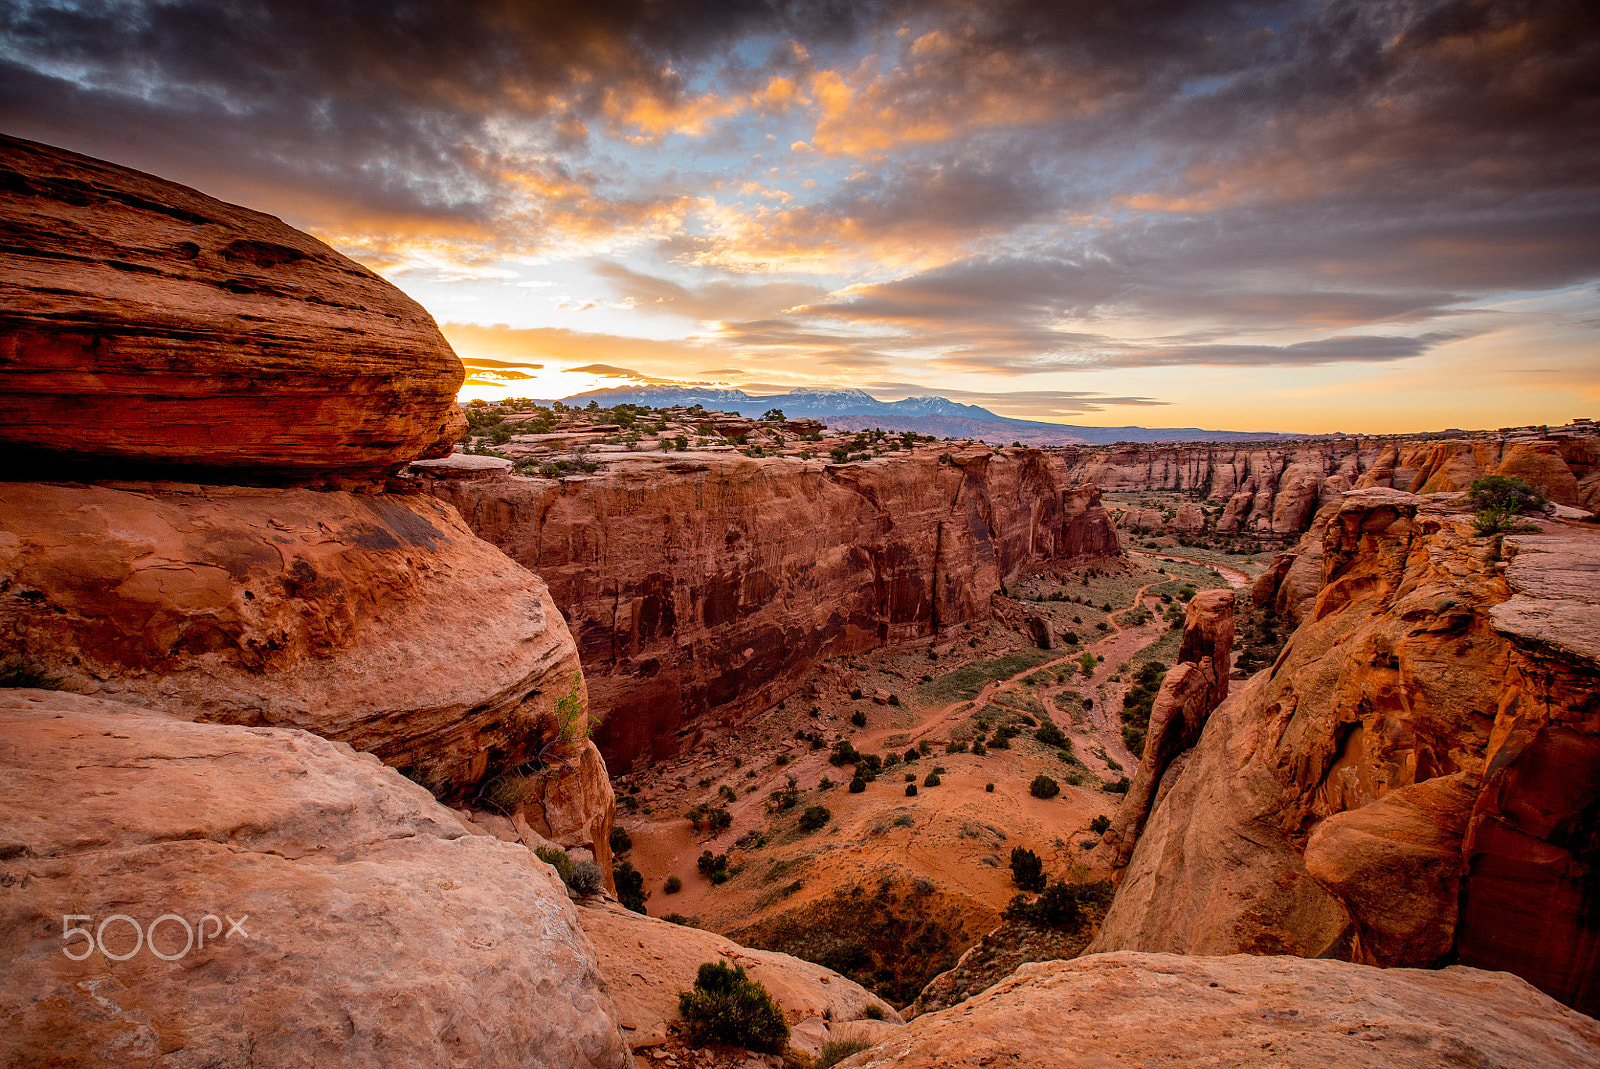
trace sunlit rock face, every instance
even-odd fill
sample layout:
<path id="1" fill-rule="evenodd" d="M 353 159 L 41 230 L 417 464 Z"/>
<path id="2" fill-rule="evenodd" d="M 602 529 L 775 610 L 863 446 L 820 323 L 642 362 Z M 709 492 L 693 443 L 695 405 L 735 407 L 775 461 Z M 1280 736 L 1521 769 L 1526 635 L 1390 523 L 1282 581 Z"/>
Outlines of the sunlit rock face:
<path id="1" fill-rule="evenodd" d="M 474 530 L 546 579 L 577 640 L 594 707 L 605 718 L 598 737 L 612 771 L 626 770 L 636 758 L 675 752 L 703 716 L 736 717 L 793 693 L 820 658 L 867 649 L 987 617 L 993 592 L 1027 563 L 1117 554 L 1117 537 L 1094 489 L 1065 487 L 1038 450 L 969 450 L 843 465 L 783 458 L 752 459 L 724 454 L 643 455 L 595 475 L 561 480 L 429 478 L 435 493 L 456 506 Z"/>
<path id="2" fill-rule="evenodd" d="M 1515 976 L 1456 966 L 1438 971 L 1374 968 L 1343 962 L 1255 956 L 1199 957 L 1115 952 L 1022 966 L 999 984 L 954 1007 L 920 1016 L 841 1065 L 854 1069 L 925 1069 L 1007 1063 L 1048 1069 L 1108 1065 L 1215 1065 L 1313 1069 L 1342 1065 L 1394 1069 L 1535 1065 L 1564 1069 L 1592 1066 L 1600 1056 L 1600 1023 L 1558 1004 Z"/>
<path id="3" fill-rule="evenodd" d="M 417 457 L 446 454 L 466 424 L 454 402 L 465 371 L 427 312 L 375 274 L 274 217 L 223 202 L 154 176 L 19 139 L 0 137 L 0 436 L 16 473 L 131 474 L 282 485 L 350 485 L 378 479 Z"/>
<path id="4" fill-rule="evenodd" d="M 543 582 L 471 532 L 451 507 L 429 496 L 162 484 L 130 488 L 32 483 L 0 483 L 0 658 L 33 666 L 78 692 L 152 702 L 195 719 L 299 727 L 370 752 L 447 797 L 460 797 L 489 775 L 535 758 L 559 733 L 557 703 L 564 699 L 581 716 L 583 689 L 574 643 Z M 582 740 L 575 740 L 546 756 L 577 758 Z"/>
<path id="5" fill-rule="evenodd" d="M 555 1069 L 614 1069 L 627 1063 L 622 1031 L 593 950 L 559 877 L 525 847 L 470 833 L 451 811 L 373 757 L 299 730 L 192 723 L 153 710 L 59 692 L 0 690 L 0 1016 L 0 1061 L 7 1065 L 116 1066 L 131 1069 L 241 1069 L 263 1065 L 384 1069 L 461 1065 Z"/>
<path id="6" fill-rule="evenodd" d="M 1475 538 L 1455 495 L 1421 496 L 1374 488 L 1349 494 L 1328 519 L 1323 537 L 1321 590 L 1277 663 L 1240 686 L 1212 713 L 1199 742 L 1162 787 L 1093 950 L 1286 953 L 1340 957 L 1378 965 L 1431 965 L 1445 959 L 1518 974 L 1568 1004 L 1590 1012 L 1600 1006 L 1600 901 L 1594 852 L 1600 820 L 1600 532 L 1592 524 L 1539 520 L 1539 533 Z"/>

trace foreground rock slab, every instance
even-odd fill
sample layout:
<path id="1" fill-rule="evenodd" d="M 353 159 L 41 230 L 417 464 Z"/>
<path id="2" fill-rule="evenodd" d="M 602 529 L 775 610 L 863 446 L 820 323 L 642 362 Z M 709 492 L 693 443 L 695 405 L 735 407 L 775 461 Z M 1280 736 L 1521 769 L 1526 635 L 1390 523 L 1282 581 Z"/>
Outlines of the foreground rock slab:
<path id="1" fill-rule="evenodd" d="M 751 978 L 763 984 L 781 1007 L 789 1024 L 825 1019 L 821 1027 L 805 1030 L 811 1036 L 840 1030 L 843 1022 L 860 1022 L 863 1028 L 900 1025 L 901 1019 L 891 1006 L 854 982 L 829 969 L 782 953 L 747 948 L 714 933 L 644 916 L 612 903 L 601 907 L 580 909 L 577 917 L 593 943 L 631 1048 L 640 1049 L 660 1044 L 668 1038 L 668 1027 L 678 1016 L 678 992 L 692 988 L 700 964 L 715 961 L 744 967 Z M 885 1012 L 883 1022 L 865 1020 L 866 1007 L 876 1005 Z"/>
<path id="2" fill-rule="evenodd" d="M 626 1050 L 590 946 L 555 872 L 522 847 L 469 833 L 449 810 L 374 758 L 300 731 L 190 723 L 131 706 L 57 692 L 0 690 L 0 1064 L 138 1069 L 243 1069 L 248 1066 L 395 1069 L 455 1065 L 584 1069 L 624 1065 Z M 63 939 L 64 919 L 91 934 Z"/>
<path id="3" fill-rule="evenodd" d="M 1441 971 L 1379 969 L 1334 961 L 1240 955 L 1216 959 L 1124 952 L 1024 966 L 1003 982 L 957 1007 L 921 1016 L 869 1050 L 839 1064 L 856 1069 L 872 1067 L 1091 1067 L 1161 1065 L 1272 1066 L 1276 1069 L 1439 1069 L 1464 1066 L 1586 1068 L 1600 1063 L 1600 1022 L 1562 1006 L 1516 977 L 1455 966 Z"/>
<path id="4" fill-rule="evenodd" d="M 0 136 L 0 432 L 11 458 L 43 468 L 94 466 L 97 472 L 179 468 L 207 481 L 319 484 L 381 477 L 416 457 L 446 454 L 467 426 L 454 401 L 465 370 L 427 312 L 395 287 L 326 245 L 269 215 L 226 203 L 157 177 L 32 142 Z"/>

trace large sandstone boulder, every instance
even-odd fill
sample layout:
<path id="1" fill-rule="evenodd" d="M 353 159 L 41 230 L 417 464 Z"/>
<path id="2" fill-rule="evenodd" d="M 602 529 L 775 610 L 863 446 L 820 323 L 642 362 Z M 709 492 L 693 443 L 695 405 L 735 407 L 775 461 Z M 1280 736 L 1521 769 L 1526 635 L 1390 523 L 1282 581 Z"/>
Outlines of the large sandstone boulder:
<path id="1" fill-rule="evenodd" d="M 466 425 L 454 402 L 464 369 L 426 311 L 389 283 L 311 237 L 275 219 L 137 171 L 14 138 L 0 137 L 0 434 L 14 465 L 96 472 L 183 469 L 214 481 L 319 484 L 375 479 L 418 457 L 447 453 Z"/>
<path id="2" fill-rule="evenodd" d="M 1516 977 L 1456 966 L 1436 972 L 1402 969 L 1383 970 L 1339 962 L 1280 957 L 1200 958 L 1152 954 L 1115 953 L 1023 966 L 997 986 L 951 1009 L 920 1016 L 870 1049 L 839 1064 L 852 1069 L 960 1069 L 1002 1065 L 1031 1069 L 1121 1066 L 1271 1066 L 1275 1069 L 1456 1069 L 1463 1066 L 1587 1069 L 1600 1061 L 1600 1022 L 1561 1006 Z"/>
<path id="3" fill-rule="evenodd" d="M 863 1020 L 868 1006 L 878 1006 L 891 1026 L 903 1023 L 892 1007 L 856 983 L 829 969 L 783 953 L 747 948 L 714 933 L 634 913 L 614 903 L 578 910 L 578 919 L 591 940 L 630 1046 L 637 1050 L 665 1042 L 669 1027 L 678 1017 L 678 993 L 692 988 L 700 965 L 710 960 L 743 967 L 749 976 L 766 987 L 791 1025 L 822 1018 L 836 1031 L 842 1023 Z"/>
<path id="4" fill-rule="evenodd" d="M 448 798 L 461 798 L 491 775 L 543 754 L 579 779 L 548 807 L 556 821 L 544 832 L 561 839 L 610 805 L 603 770 L 585 772 L 584 695 L 574 643 L 543 582 L 471 532 L 452 508 L 429 496 L 143 484 L 127 488 L 0 482 L 0 661 L 20 662 L 81 693 L 152 703 L 194 719 L 301 728 L 370 752 Z M 573 814 L 572 793 L 589 796 L 582 813 Z M 570 742 L 548 746 L 568 721 Z"/>
<path id="5" fill-rule="evenodd" d="M 565 1068 L 621 1066 L 628 1054 L 592 950 L 558 877 L 523 847 L 469 834 L 452 813 L 375 758 L 297 730 L 192 723 L 128 705 L 56 692 L 0 690 L 0 1040 L 0 1064 L 179 1069 L 484 1066 Z M 64 926 L 89 932 L 63 940 Z"/>
<path id="6" fill-rule="evenodd" d="M 1600 921 L 1590 861 L 1600 822 L 1600 534 L 1591 524 L 1539 521 L 1539 534 L 1477 538 L 1454 493 L 1420 497 L 1382 487 L 1349 493 L 1327 522 L 1322 545 L 1322 584 L 1313 606 L 1274 667 L 1258 674 L 1213 711 L 1199 742 L 1162 788 L 1093 949 L 1221 953 L 1245 951 L 1339 957 L 1385 966 L 1434 964 L 1442 958 L 1515 973 L 1580 1010 L 1600 1007 Z"/>

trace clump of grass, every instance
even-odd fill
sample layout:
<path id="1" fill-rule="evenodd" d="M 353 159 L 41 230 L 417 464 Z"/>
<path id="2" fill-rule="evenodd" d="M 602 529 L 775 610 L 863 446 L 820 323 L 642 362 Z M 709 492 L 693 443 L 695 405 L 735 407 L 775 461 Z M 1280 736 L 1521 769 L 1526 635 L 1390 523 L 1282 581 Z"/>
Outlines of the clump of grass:
<path id="1" fill-rule="evenodd" d="M 873 1044 L 863 1037 L 844 1037 L 827 1041 L 824 1045 L 818 1058 L 812 1064 L 814 1069 L 829 1069 L 855 1054 L 869 1049 Z"/>

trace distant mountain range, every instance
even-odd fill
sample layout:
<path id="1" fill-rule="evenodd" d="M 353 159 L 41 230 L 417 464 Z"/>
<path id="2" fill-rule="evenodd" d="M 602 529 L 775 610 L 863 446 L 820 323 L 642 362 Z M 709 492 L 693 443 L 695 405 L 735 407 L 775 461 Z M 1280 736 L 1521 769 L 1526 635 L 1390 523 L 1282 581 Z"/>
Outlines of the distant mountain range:
<path id="1" fill-rule="evenodd" d="M 781 395 L 753 396 L 737 389 L 704 389 L 664 386 L 640 386 L 593 390 L 562 399 L 565 404 L 583 406 L 594 400 L 605 408 L 624 403 L 660 407 L 701 405 L 708 409 L 758 416 L 773 408 L 781 409 L 788 418 L 814 418 L 835 429 L 856 430 L 875 427 L 890 431 L 913 431 L 938 437 L 971 438 L 998 445 L 1016 441 L 1035 446 L 1078 444 L 1097 445 L 1124 442 L 1150 443 L 1180 441 L 1230 442 L 1288 439 L 1302 436 L 1262 432 L 1223 431 L 1195 428 L 1093 427 L 1006 418 L 979 407 L 928 394 L 885 403 L 858 389 L 798 388 Z"/>

